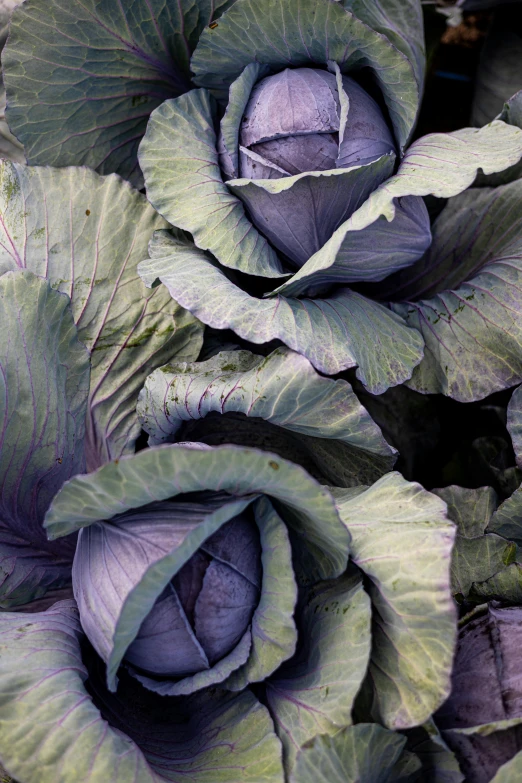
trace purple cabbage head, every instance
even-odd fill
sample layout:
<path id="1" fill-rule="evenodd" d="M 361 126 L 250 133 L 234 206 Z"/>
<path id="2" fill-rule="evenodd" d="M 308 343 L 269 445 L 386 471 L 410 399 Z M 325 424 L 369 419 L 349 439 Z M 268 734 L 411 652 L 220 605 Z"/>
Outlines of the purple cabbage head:
<path id="1" fill-rule="evenodd" d="M 493 603 L 488 608 L 487 613 L 473 618 L 461 628 L 452 676 L 452 691 L 449 698 L 436 715 L 437 723 L 447 743 L 456 754 L 466 779 L 476 783 L 488 783 L 495 775 L 498 769 L 522 749 L 522 670 L 520 666 L 520 649 L 522 642 L 522 609 L 518 607 L 501 608 Z"/>
<path id="2" fill-rule="evenodd" d="M 45 518 L 52 536 L 62 536 L 81 523 L 73 568 L 73 586 L 83 629 L 101 659 L 107 664 L 107 684 L 112 691 L 117 686 L 117 671 L 121 665 L 146 688 L 166 696 L 186 695 L 234 679 L 234 684 L 264 680 L 295 652 L 297 632 L 293 617 L 297 599 L 297 580 L 309 584 L 339 576 L 347 568 L 349 533 L 340 518 L 332 497 L 300 467 L 262 450 L 228 445 L 212 448 L 201 444 L 166 444 L 145 450 L 67 483 Z M 71 520 L 70 499 L 75 503 L 79 484 L 89 495 L 87 524 Z M 123 502 L 98 492 L 107 479 L 111 485 L 130 489 Z M 156 494 L 159 500 L 150 504 L 150 496 Z"/>
<path id="3" fill-rule="evenodd" d="M 272 179 L 308 172 L 362 165 L 373 162 L 383 155 L 396 151 L 392 135 L 379 107 L 372 97 L 350 77 L 342 76 L 342 85 L 348 101 L 348 115 L 343 123 L 337 81 L 335 75 L 324 70 L 308 68 L 288 69 L 263 79 L 255 86 L 243 116 L 240 131 L 240 176 L 252 179 L 267 178 Z"/>
<path id="4" fill-rule="evenodd" d="M 233 650 L 248 629 L 255 609 L 259 601 L 261 584 L 261 548 L 258 529 L 254 521 L 246 511 L 227 523 L 204 542 L 202 546 L 175 575 L 155 603 L 151 611 L 142 624 L 137 637 L 127 650 L 125 660 L 137 668 L 151 674 L 175 677 L 182 677 L 209 669 Z"/>
<path id="5" fill-rule="evenodd" d="M 390 166 L 395 158 L 395 145 L 391 131 L 376 101 L 352 78 L 321 69 L 304 67 L 285 70 L 261 79 L 252 89 L 238 128 L 237 166 L 230 168 L 223 125 L 218 143 L 225 180 L 235 176 L 253 181 L 266 180 L 282 180 L 301 175 L 304 179 L 290 180 L 274 200 L 262 187 L 251 190 L 240 188 L 236 194 L 242 199 L 253 223 L 283 256 L 289 268 L 300 267 L 323 246 L 335 231 L 380 183 L 379 174 L 369 175 L 371 187 L 355 187 L 351 177 L 336 176 L 343 170 L 369 165 L 383 158 Z M 328 173 L 318 179 L 318 172 Z"/>

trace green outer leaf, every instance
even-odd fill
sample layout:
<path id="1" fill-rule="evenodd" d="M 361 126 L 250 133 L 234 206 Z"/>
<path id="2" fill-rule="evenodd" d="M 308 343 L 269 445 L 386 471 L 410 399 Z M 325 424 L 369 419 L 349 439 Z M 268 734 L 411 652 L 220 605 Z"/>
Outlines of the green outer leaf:
<path id="1" fill-rule="evenodd" d="M 248 103 L 253 86 L 270 72 L 269 68 L 258 63 L 250 63 L 230 86 L 227 107 L 220 123 L 220 141 L 222 141 L 222 149 L 218 141 L 219 159 L 221 171 L 231 178 L 239 177 L 239 129 L 245 109 Z"/>
<path id="2" fill-rule="evenodd" d="M 80 341 L 70 310 L 68 297 L 53 291 L 48 282 L 25 270 L 0 275 L 0 322 L 3 338 L 0 342 L 0 357 L 2 393 L 0 397 L 0 430 L 2 434 L 0 457 L 1 492 L 4 523 L 19 521 L 29 538 L 42 539 L 41 523 L 51 500 L 65 480 L 84 468 L 83 448 L 84 425 L 90 372 L 88 353 Z"/>
<path id="3" fill-rule="evenodd" d="M 472 583 L 471 592 L 471 599 L 479 603 L 489 602 L 493 600 L 515 605 L 522 605 L 522 566 L 517 563 L 511 563 L 509 566 L 504 568 L 485 581 Z"/>
<path id="4" fill-rule="evenodd" d="M 23 783 L 118 783 L 159 783 L 160 779 L 153 773 L 140 750 L 128 737 L 113 729 L 103 720 L 84 687 L 87 672 L 82 662 L 79 642 L 82 634 L 74 602 L 59 602 L 45 613 L 28 615 L 20 613 L 0 614 L 0 755 L 7 770 Z"/>
<path id="5" fill-rule="evenodd" d="M 86 168 L 51 169 L 38 167 L 30 168 L 0 160 L 0 274 L 10 269 L 27 268 L 36 274 L 47 277 L 53 287 L 71 297 L 73 314 L 79 330 L 79 337 L 90 351 L 92 368 L 86 448 L 88 469 L 93 469 L 103 462 L 134 449 L 134 442 L 140 431 L 135 409 L 138 394 L 146 374 L 170 358 L 195 359 L 202 344 L 202 327 L 190 315 L 174 304 L 164 290 L 147 291 L 137 273 L 137 264 L 146 254 L 147 244 L 153 231 L 166 224 L 154 211 L 145 198 L 117 176 L 102 177 Z"/>
<path id="6" fill-rule="evenodd" d="M 285 429 L 315 438 L 336 440 L 363 451 L 389 458 L 390 466 L 393 451 L 346 381 L 339 379 L 335 381 L 319 375 L 305 357 L 284 347 L 276 349 L 266 357 L 253 354 L 247 351 L 223 351 L 205 362 L 169 364 L 153 372 L 147 380 L 139 398 L 137 412 L 142 426 L 151 436 L 150 444 L 155 445 L 173 439 L 183 422 L 203 418 L 213 411 L 224 414 L 233 411 L 241 412 L 247 416 L 263 419 Z"/>
<path id="7" fill-rule="evenodd" d="M 236 695 L 214 690 L 204 696 L 179 700 L 156 698 L 155 704 L 129 690 L 128 684 L 112 697 L 92 679 L 93 671 L 87 671 L 82 660 L 80 645 L 82 634 L 73 602 L 61 602 L 44 614 L 0 614 L 0 633 L 2 653 L 0 660 L 0 754 L 6 768 L 22 783 L 178 783 L 189 779 L 195 783 L 228 783 L 239 778 L 246 783 L 283 783 L 281 748 L 267 710 L 247 691 Z M 116 722 L 111 726 L 103 719 L 93 699 Z M 89 693 L 83 684 L 89 674 Z"/>
<path id="8" fill-rule="evenodd" d="M 74 564 L 73 579 L 82 623 L 97 651 L 107 665 L 107 686 L 112 691 L 116 690 L 118 669 L 130 644 L 134 641 L 144 620 L 151 611 L 156 600 L 173 577 L 207 539 L 225 523 L 239 514 L 248 506 L 252 497 L 225 504 L 213 511 L 203 520 L 195 516 L 190 521 L 182 520 L 179 533 L 173 522 L 170 540 L 165 536 L 158 541 L 154 539 L 154 521 L 151 522 L 149 535 L 132 536 L 132 528 L 125 528 L 125 517 L 114 523 L 94 523 L 80 532 Z M 213 668 L 183 679 L 177 685 L 167 689 L 169 695 L 183 695 L 224 680 L 232 671 L 226 658 Z M 126 552 L 133 544 L 135 549 L 134 570 L 130 578 L 126 571 Z M 104 572 L 100 581 L 99 574 L 103 567 Z M 123 555 L 121 563 L 118 556 L 122 551 Z M 246 639 L 241 646 L 244 653 Z M 104 588 L 108 592 L 105 601 Z"/>
<path id="9" fill-rule="evenodd" d="M 496 533 L 505 538 L 513 541 L 520 547 L 522 547 L 522 487 L 519 487 L 508 499 L 501 504 L 493 516 L 488 527 L 488 532 Z"/>
<path id="10" fill-rule="evenodd" d="M 263 574 L 260 601 L 252 619 L 252 649 L 246 665 L 236 671 L 223 683 L 223 687 L 233 691 L 242 690 L 250 683 L 263 681 L 294 653 L 297 641 L 297 631 L 293 616 L 297 597 L 297 587 L 291 566 L 292 558 L 292 551 L 286 527 L 267 498 L 261 498 L 254 503 L 254 513 L 260 532 L 261 541 Z"/>
<path id="11" fill-rule="evenodd" d="M 522 468 L 522 386 L 520 386 L 514 391 L 507 408 L 507 428 L 512 439 L 517 465 Z"/>
<path id="12" fill-rule="evenodd" d="M 139 272 L 146 285 L 151 286 L 157 278 L 167 287 L 172 297 L 205 323 L 218 329 L 230 328 L 246 340 L 256 343 L 279 339 L 295 351 L 304 355 L 317 369 L 326 374 L 335 374 L 350 367 L 358 366 L 357 376 L 373 393 L 378 394 L 410 377 L 414 367 L 422 358 L 423 343 L 417 330 L 406 328 L 403 320 L 382 305 L 345 288 L 324 299 L 292 299 L 278 296 L 272 299 L 256 299 L 240 289 L 201 251 L 191 244 L 175 239 L 166 232 L 157 232 L 149 250 L 153 258 L 140 264 Z"/>
<path id="13" fill-rule="evenodd" d="M 334 224 L 329 214 L 332 203 L 341 202 L 345 215 L 352 213 L 368 198 L 373 190 L 392 175 L 396 158 L 395 154 L 387 154 L 372 162 L 361 166 L 305 173 L 274 179 L 234 179 L 227 182 L 228 189 L 244 202 L 248 210 L 264 217 L 267 221 L 265 232 L 269 238 L 277 237 L 278 223 L 271 225 L 279 212 L 284 222 L 295 231 L 299 231 L 305 221 L 321 231 L 324 221 L 333 228 Z M 321 247 L 309 257 L 297 272 L 279 286 L 264 296 L 283 294 L 287 296 L 298 296 L 312 286 L 330 284 L 334 281 L 347 283 L 364 279 L 364 273 L 356 250 L 351 253 L 348 245 L 345 254 L 339 252 L 336 257 L 323 258 Z M 317 240 L 317 229 L 314 240 L 316 248 L 322 240 Z M 295 215 L 293 224 L 289 222 L 289 215 Z M 322 236 L 329 236 L 325 230 Z M 341 214 L 337 223 L 343 219 Z"/>
<path id="14" fill-rule="evenodd" d="M 382 214 L 390 223 L 395 215 L 394 200 L 409 195 L 419 196 L 434 195 L 440 198 L 449 198 L 457 195 L 471 186 L 479 169 L 489 174 L 506 168 L 522 158 L 522 130 L 498 121 L 496 121 L 480 129 L 466 128 L 447 134 L 430 134 L 415 141 L 408 149 L 396 174 L 381 185 L 353 215 L 339 227 L 317 255 L 316 267 L 329 266 L 329 259 L 337 256 L 350 231 L 359 231 L 374 223 Z"/>
<path id="15" fill-rule="evenodd" d="M 498 118 L 506 123 L 522 129 L 522 90 L 519 90 L 506 102 Z M 479 176 L 476 184 L 483 185 L 496 186 L 508 183 L 522 177 L 522 160 L 502 172 L 486 176 Z"/>
<path id="16" fill-rule="evenodd" d="M 223 442 L 269 449 L 301 465 L 322 482 L 338 486 L 348 486 L 371 483 L 393 467 L 395 454 L 345 381 L 327 379 L 318 375 L 306 358 L 286 348 L 278 348 L 265 358 L 246 351 L 223 351 L 204 362 L 171 364 L 158 369 L 148 378 L 139 398 L 137 410 L 142 426 L 149 434 L 149 446 L 179 440 L 203 441 L 213 446 Z M 238 412 L 246 418 L 206 418 L 211 411 L 227 414 Z M 185 421 L 189 430 L 179 431 Z"/>
<path id="17" fill-rule="evenodd" d="M 267 701 L 278 733 L 283 743 L 285 769 L 288 775 L 294 766 L 298 749 L 319 733 L 336 734 L 339 729 L 351 723 L 352 706 L 367 670 L 371 646 L 371 602 L 364 588 L 360 574 L 353 569 L 335 581 L 315 585 L 306 595 L 297 617 L 300 643 L 296 656 L 285 664 L 267 684 Z"/>
<path id="18" fill-rule="evenodd" d="M 290 778 L 290 783 L 395 783 L 405 779 L 399 774 L 394 774 L 394 769 L 405 748 L 406 738 L 375 724 L 362 723 L 344 729 L 333 737 L 327 736 L 317 736 L 313 743 L 300 751 L 297 760 L 296 766 Z"/>
<path id="19" fill-rule="evenodd" d="M 477 489 L 466 488 L 454 485 L 438 489 L 430 490 L 446 503 L 448 516 L 458 527 L 458 534 L 467 538 L 475 538 L 483 535 L 498 504 L 497 495 L 492 487 L 481 487 Z"/>
<path id="20" fill-rule="evenodd" d="M 277 278 L 286 275 L 275 252 L 249 220 L 239 199 L 231 193 L 223 182 L 218 162 L 217 142 L 210 94 L 205 90 L 193 90 L 177 99 L 167 101 L 152 113 L 139 152 L 139 161 L 144 174 L 148 198 L 154 208 L 172 224 L 190 232 L 198 248 L 211 251 L 223 265 L 254 275 Z"/>
<path id="21" fill-rule="evenodd" d="M 420 0 L 378 0 L 342 0 L 342 4 L 347 10 L 351 10 L 358 18 L 370 27 L 388 38 L 394 46 L 406 56 L 412 64 L 422 94 L 426 64 L 423 16 Z"/>
<path id="22" fill-rule="evenodd" d="M 0 71 L 0 157 L 9 159 L 19 163 L 25 163 L 25 158 L 23 146 L 10 131 L 5 119 L 6 99 L 6 94 L 2 74 Z M 22 0 L 1 0 L 0 5 L 0 53 L 3 49 L 6 42 L 9 29 L 10 18 L 13 10 Z"/>
<path id="23" fill-rule="evenodd" d="M 11 606 L 42 596 L 49 587 L 59 587 L 69 580 L 75 541 L 49 544 L 42 526 L 44 515 L 54 495 L 65 481 L 85 466 L 83 448 L 90 368 L 88 354 L 78 337 L 70 309 L 68 297 L 52 290 L 47 282 L 25 270 L 0 275 L 0 430 L 1 434 L 0 447 L 0 600 L 4 606 Z"/>
<path id="24" fill-rule="evenodd" d="M 517 552 L 517 545 L 495 534 L 489 533 L 478 538 L 470 539 L 457 535 L 453 552 L 451 573 L 452 581 L 452 592 L 467 598 L 474 582 L 483 582 L 501 573 L 507 566 L 514 562 Z"/>
<path id="25" fill-rule="evenodd" d="M 267 783 L 284 783 L 280 742 L 276 736 L 268 711 L 249 690 L 234 694 L 218 689 L 210 689 L 190 697 L 170 699 L 144 692 L 130 677 L 122 677 L 122 686 L 115 695 L 100 687 L 99 674 L 96 682 L 91 681 L 91 688 L 96 688 L 94 696 L 103 714 L 109 714 L 111 722 L 138 745 L 152 768 L 158 775 L 158 782 L 167 780 L 173 783 Z"/>
<path id="26" fill-rule="evenodd" d="M 522 331 L 520 277 L 522 268 L 521 211 L 522 181 L 518 180 L 494 189 L 487 188 L 472 189 L 450 201 L 435 223 L 433 246 L 419 267 L 412 266 L 392 298 L 417 299 L 392 306 L 393 310 L 421 332 L 426 342 L 425 358 L 414 374 L 408 385 L 426 393 L 444 393 L 462 402 L 471 402 L 522 381 Z"/>
<path id="27" fill-rule="evenodd" d="M 295 515 L 288 524 L 296 529 L 296 534 L 321 560 L 318 578 L 334 578 L 346 569 L 350 537 L 340 520 L 331 494 L 300 467 L 267 452 L 234 446 L 222 446 L 205 450 L 196 450 L 189 447 L 168 445 L 147 449 L 105 465 L 93 473 L 75 477 L 66 483 L 55 497 L 45 519 L 48 536 L 51 540 L 89 525 L 151 502 L 172 498 L 181 493 L 205 490 L 228 491 L 236 497 L 261 493 L 271 496 Z"/>
<path id="28" fill-rule="evenodd" d="M 97 0 L 26 0 L 13 15 L 10 38 L 3 57 L 8 95 L 8 123 L 24 145 L 31 165 L 86 165 L 102 174 L 117 172 L 137 186 L 142 188 L 142 179 L 137 160 L 137 149 L 151 111 L 165 99 L 176 96 L 190 88 L 189 58 L 203 28 L 234 0 L 182 0 L 172 3 L 161 0 L 133 0 L 129 2 L 101 2 Z"/>
<path id="29" fill-rule="evenodd" d="M 425 722 L 449 694 L 451 687 L 451 668 L 456 636 L 455 610 L 451 596 L 449 573 L 452 547 L 455 535 L 455 526 L 447 519 L 445 503 L 416 484 L 405 481 L 398 473 L 390 473 L 355 498 L 350 490 L 334 489 L 340 515 L 352 536 L 352 557 L 371 582 L 370 592 L 374 612 L 372 654 L 369 670 L 369 682 L 373 687 L 373 712 L 376 720 L 393 729 L 406 728 Z"/>
<path id="30" fill-rule="evenodd" d="M 496 494 L 492 488 L 484 487 L 477 489 L 469 489 L 456 486 L 452 486 L 432 491 L 448 504 L 448 517 L 459 526 L 452 555 L 451 575 L 452 591 L 458 601 L 467 598 L 475 583 L 484 582 L 495 575 L 499 575 L 515 558 L 517 549 L 516 544 L 492 533 L 484 534 L 496 507 Z"/>
<path id="31" fill-rule="evenodd" d="M 385 98 L 395 133 L 401 147 L 406 144 L 415 122 L 419 101 L 419 89 L 411 63 L 387 38 L 364 24 L 343 8 L 341 4 L 330 0 L 293 0 L 292 4 L 284 0 L 238 0 L 224 15 L 215 29 L 207 28 L 202 34 L 191 63 L 197 84 L 222 91 L 236 78 L 246 65 L 254 61 L 269 64 L 274 70 L 311 64 L 326 64 L 330 60 L 336 61 L 344 74 L 367 66 L 373 70 Z"/>
<path id="32" fill-rule="evenodd" d="M 179 718 L 165 727 L 165 699 L 158 697 L 152 727 L 149 721 L 133 726 L 137 736 L 135 741 L 141 747 L 152 768 L 158 772 L 158 783 L 166 779 L 172 783 L 236 783 L 285 783 L 281 755 L 281 744 L 274 732 L 273 724 L 268 711 L 250 691 L 246 690 L 239 694 L 232 694 L 214 688 L 193 696 L 175 701 Z M 128 700 L 132 719 L 133 702 Z"/>

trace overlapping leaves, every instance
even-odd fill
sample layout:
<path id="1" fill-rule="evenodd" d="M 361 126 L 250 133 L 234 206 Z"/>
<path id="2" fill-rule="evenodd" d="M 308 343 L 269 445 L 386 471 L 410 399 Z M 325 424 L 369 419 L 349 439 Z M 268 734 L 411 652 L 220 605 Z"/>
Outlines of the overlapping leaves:
<path id="1" fill-rule="evenodd" d="M 87 422 L 87 464 L 90 469 L 133 449 L 139 430 L 135 412 L 136 400 L 145 374 L 175 355 L 182 359 L 196 359 L 202 339 L 201 326 L 159 289 L 148 293 L 137 274 L 137 264 L 144 256 L 151 233 L 165 224 L 141 195 L 117 176 L 101 177 L 88 169 L 30 168 L 3 161 L 0 165 L 0 273 L 10 270 L 27 269 L 48 279 L 52 287 L 68 295 L 80 339 L 89 349 L 92 369 Z"/>

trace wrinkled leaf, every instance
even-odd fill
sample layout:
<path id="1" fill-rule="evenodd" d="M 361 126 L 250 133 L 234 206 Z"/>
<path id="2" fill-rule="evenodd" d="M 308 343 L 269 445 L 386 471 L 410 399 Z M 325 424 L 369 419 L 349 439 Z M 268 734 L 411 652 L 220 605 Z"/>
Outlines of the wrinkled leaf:
<path id="1" fill-rule="evenodd" d="M 85 467 L 83 447 L 90 370 L 88 353 L 80 342 L 70 309 L 68 297 L 52 290 L 47 282 L 27 271 L 21 270 L 0 276 L 0 330 L 3 336 L 0 342 L 0 432 L 0 474 L 2 478 L 0 497 L 0 600 L 9 607 L 43 595 L 49 587 L 57 587 L 69 580 L 75 541 L 48 543 L 43 526 L 43 518 L 54 495 L 65 481 Z"/>
<path id="2" fill-rule="evenodd" d="M 267 712 L 248 691 L 235 697 L 218 691 L 201 699 L 170 700 L 132 688 L 129 682 L 115 695 L 109 694 L 92 668 L 87 669 L 81 655 L 80 643 L 83 637 L 73 602 L 62 602 L 43 614 L 0 614 L 2 654 L 0 658 L 0 724 L 2 731 L 0 753 L 6 769 L 22 783 L 116 783 L 178 783 L 190 776 L 199 783 L 227 783 L 240 767 L 242 780 L 251 783 L 283 783 L 280 747 Z M 89 692 L 83 685 L 89 676 Z"/>
<path id="3" fill-rule="evenodd" d="M 165 224 L 142 196 L 117 176 L 102 177 L 86 168 L 51 169 L 39 167 L 29 168 L 6 162 L 0 162 L 0 273 L 11 269 L 26 268 L 49 279 L 52 287 L 70 296 L 80 339 L 90 351 L 92 368 L 86 445 L 87 467 L 93 469 L 103 462 L 133 450 L 140 428 L 135 411 L 138 393 L 148 372 L 176 355 L 181 359 L 196 359 L 202 340 L 202 326 L 172 302 L 166 293 L 160 289 L 148 292 L 137 274 L 137 264 L 146 254 L 147 245 L 153 230 Z"/>
<path id="4" fill-rule="evenodd" d="M 62 487 L 47 514 L 45 524 L 49 538 L 54 539 L 79 529 L 149 503 L 174 498 L 177 494 L 206 490 L 227 492 L 239 497 L 262 493 L 275 499 L 283 517 L 295 535 L 292 544 L 297 547 L 304 561 L 306 551 L 310 552 L 315 564 L 308 575 L 310 579 L 333 578 L 346 569 L 350 536 L 340 519 L 331 494 L 301 468 L 268 452 L 234 446 L 194 449 L 189 445 L 168 445 L 151 448 L 105 465 L 93 473 L 73 478 Z M 299 556 L 295 567 L 299 569 Z"/>
<path id="5" fill-rule="evenodd" d="M 149 445 L 176 440 L 183 423 L 203 419 L 211 413 L 228 414 L 234 412 L 262 421 L 259 435 L 265 447 L 277 451 L 276 441 L 266 423 L 276 425 L 282 438 L 285 430 L 297 434 L 292 437 L 327 475 L 331 482 L 342 486 L 353 471 L 355 478 L 362 470 L 373 474 L 374 481 L 394 464 L 392 451 L 348 384 L 342 380 L 333 381 L 320 376 L 304 357 L 285 348 L 278 348 L 265 358 L 245 351 L 223 351 L 205 362 L 169 364 L 157 370 L 148 378 L 139 398 L 137 410 L 142 426 L 150 434 Z M 223 425 L 227 432 L 233 425 L 228 417 Z M 205 431 L 204 422 L 198 430 L 198 441 Z M 359 468 L 358 461 L 363 462 L 365 467 Z M 347 478 L 343 477 L 343 465 Z"/>
<path id="6" fill-rule="evenodd" d="M 439 489 L 435 489 L 431 491 L 447 503 L 448 511 L 448 516 L 457 526 L 459 535 L 468 538 L 475 538 L 483 535 L 497 506 L 497 497 L 495 491 L 490 487 L 481 487 L 477 489 L 472 489 L 454 485 Z"/>
<path id="7" fill-rule="evenodd" d="M 257 344 L 279 339 L 295 351 L 304 355 L 317 369 L 326 374 L 334 374 L 349 367 L 358 366 L 357 376 L 374 393 L 381 393 L 388 387 L 402 382 L 410 377 L 414 367 L 422 358 L 422 340 L 416 330 L 405 327 L 404 321 L 382 305 L 344 288 L 323 299 L 294 299 L 279 296 L 271 299 L 258 299 L 249 295 L 230 281 L 208 256 L 186 241 L 176 239 L 166 232 L 157 232 L 149 250 L 151 258 L 139 265 L 140 274 L 146 285 L 151 286 L 158 278 L 167 287 L 172 297 L 206 324 L 218 329 L 232 329 L 243 338 Z"/>
<path id="8" fill-rule="evenodd" d="M 419 329 L 426 342 L 425 358 L 414 374 L 409 386 L 426 393 L 443 393 L 465 403 L 476 400 L 520 382 L 522 375 L 520 293 L 518 284 L 522 255 L 522 244 L 520 236 L 522 180 L 495 188 L 472 189 L 451 200 L 435 222 L 433 246 L 418 266 L 411 267 L 397 286 L 389 288 L 392 298 L 409 300 L 393 307 L 410 325 Z"/>
<path id="9" fill-rule="evenodd" d="M 157 211 L 171 223 L 191 233 L 198 248 L 211 251 L 222 264 L 249 274 L 277 278 L 285 275 L 276 253 L 247 217 L 239 199 L 231 193 L 223 182 L 218 163 L 217 139 L 214 123 L 215 119 L 210 94 L 205 90 L 194 90 L 177 99 L 164 102 L 152 115 L 139 151 L 140 165 L 144 174 L 148 199 Z"/>
<path id="10" fill-rule="evenodd" d="M 517 563 L 513 563 L 495 574 L 485 581 L 474 583 L 471 589 L 471 598 L 478 603 L 489 602 L 493 600 L 509 604 L 518 605 L 522 605 L 522 566 Z"/>
<path id="11" fill-rule="evenodd" d="M 266 708 L 247 690 L 239 694 L 231 694 L 218 689 L 211 689 L 189 697 L 169 698 L 146 692 L 129 677 L 123 677 L 120 689 L 114 694 L 107 692 L 98 673 L 96 684 L 91 678 L 91 688 L 95 689 L 95 698 L 103 716 L 131 738 L 143 752 L 151 767 L 158 776 L 157 783 L 167 780 L 173 783 L 182 783 L 187 780 L 197 783 L 230 783 L 231 779 L 250 783 L 284 783 L 280 743 L 274 732 L 273 724 Z"/>
<path id="12" fill-rule="evenodd" d="M 381 0 L 377 3 L 372 0 L 342 0 L 343 6 L 351 11 L 368 26 L 387 37 L 395 47 L 407 57 L 412 64 L 421 94 L 424 80 L 425 60 L 425 46 L 423 17 L 421 3 L 417 0 Z"/>
<path id="13" fill-rule="evenodd" d="M 352 536 L 352 558 L 369 579 L 373 613 L 372 650 L 367 687 L 373 691 L 372 712 L 377 720 L 390 728 L 407 728 L 426 721 L 449 694 L 451 667 L 456 634 L 455 612 L 450 589 L 450 564 L 455 528 L 447 518 L 443 502 L 416 484 L 407 482 L 398 473 L 391 473 L 355 497 L 352 490 L 334 490 L 340 514 Z"/>
<path id="14" fill-rule="evenodd" d="M 367 670 L 371 644 L 371 613 L 370 600 L 364 589 L 360 575 L 353 570 L 333 582 L 324 582 L 313 587 L 304 597 L 296 619 L 299 635 L 299 646 L 296 655 L 273 676 L 267 686 L 267 700 L 278 733 L 283 743 L 285 768 L 288 774 L 294 767 L 297 749 L 318 734 L 334 735 L 343 727 L 350 724 L 353 703 Z"/>
<path id="15" fill-rule="evenodd" d="M 190 88 L 189 59 L 201 31 L 232 0 L 181 0 L 175 3 L 166 3 L 162 0 L 132 0 L 104 3 L 94 0 L 28 0 L 17 9 L 13 17 L 9 42 L 3 55 L 9 106 L 7 119 L 14 133 L 24 144 L 29 162 L 33 165 L 86 165 L 102 174 L 117 172 L 137 186 L 142 187 L 142 178 L 137 159 L 137 150 L 151 111 L 168 98 L 181 94 Z"/>
<path id="16" fill-rule="evenodd" d="M 473 583 L 486 581 L 503 571 L 506 567 L 513 563 L 516 557 L 516 544 L 494 534 L 487 534 L 477 538 L 469 539 L 457 535 L 452 561 L 452 592 L 456 595 L 467 598 Z"/>
<path id="17" fill-rule="evenodd" d="M 109 779 L 117 783 L 158 783 L 158 779 L 151 770 L 139 748 L 125 736 L 108 726 L 93 703 L 83 684 L 88 674 L 81 658 L 80 645 L 82 634 L 74 602 L 58 603 L 45 613 L 31 615 L 21 614 L 0 614 L 1 643 L 0 670 L 0 723 L 2 734 L 0 753 L 4 765 L 9 773 L 25 783 L 56 783 L 58 769 L 62 783 L 105 783 Z"/>
<path id="18" fill-rule="evenodd" d="M 434 494 L 442 498 L 448 505 L 448 517 L 457 524 L 458 529 L 452 556 L 451 575 L 452 591 L 459 601 L 468 597 L 473 584 L 485 581 L 502 571 L 515 560 L 517 549 L 516 544 L 493 533 L 485 533 L 496 506 L 496 493 L 489 487 L 470 489 L 455 486 L 434 490 Z"/>
<path id="19" fill-rule="evenodd" d="M 327 735 L 317 737 L 313 743 L 300 751 L 295 769 L 290 779 L 291 783 L 401 783 L 411 779 L 402 775 L 398 766 L 406 744 L 405 738 L 376 724 L 361 723 L 344 729 L 333 737 Z"/>

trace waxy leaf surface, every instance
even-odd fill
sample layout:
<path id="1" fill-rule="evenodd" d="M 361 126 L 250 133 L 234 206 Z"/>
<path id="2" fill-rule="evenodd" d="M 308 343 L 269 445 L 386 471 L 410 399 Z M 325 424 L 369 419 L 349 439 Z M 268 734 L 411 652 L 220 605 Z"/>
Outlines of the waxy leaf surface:
<path id="1" fill-rule="evenodd" d="M 202 327 L 160 290 L 147 291 L 137 273 L 137 265 L 146 255 L 147 244 L 153 231 L 165 224 L 141 195 L 116 175 L 102 177 L 86 168 L 57 169 L 23 166 L 0 160 L 0 272 L 17 269 L 27 269 L 48 279 L 53 287 L 69 296 L 80 339 L 90 351 L 92 365 L 86 444 L 87 467 L 92 470 L 104 462 L 134 450 L 134 442 L 140 430 L 135 411 L 138 392 L 147 373 L 177 355 L 182 359 L 196 359 L 202 340 Z"/>
<path id="2" fill-rule="evenodd" d="M 40 596 L 50 587 L 57 587 L 69 581 L 75 540 L 49 543 L 43 528 L 43 519 L 53 497 L 66 480 L 85 469 L 84 440 L 90 367 L 88 353 L 79 340 L 67 296 L 54 291 L 46 281 L 25 270 L 6 273 L 0 277 L 0 329 L 3 336 L 0 345 L 0 561 L 2 569 L 0 600 L 4 606 L 15 605 Z"/>

